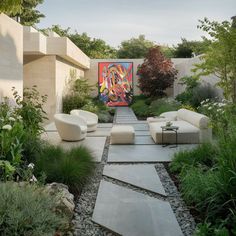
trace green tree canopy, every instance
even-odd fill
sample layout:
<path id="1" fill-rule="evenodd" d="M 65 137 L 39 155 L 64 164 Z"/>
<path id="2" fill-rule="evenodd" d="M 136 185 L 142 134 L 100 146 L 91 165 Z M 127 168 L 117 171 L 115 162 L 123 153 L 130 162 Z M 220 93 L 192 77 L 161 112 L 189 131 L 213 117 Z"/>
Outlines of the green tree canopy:
<path id="1" fill-rule="evenodd" d="M 18 14 L 20 13 L 22 8 L 21 1 L 22 0 L 1 0 L 0 5 L 0 13 L 2 12 L 6 14 Z"/>
<path id="2" fill-rule="evenodd" d="M 59 35 L 63 37 L 67 37 L 88 56 L 91 58 L 101 58 L 99 59 L 106 58 L 116 58 L 116 50 L 112 47 L 107 44 L 104 40 L 100 39 L 92 38 L 87 35 L 87 33 L 84 33 L 80 34 L 76 31 L 72 33 L 70 28 L 63 29 L 60 25 L 52 25 L 52 27 L 46 29 L 40 30 L 47 34 L 47 30 L 51 30 L 55 32 Z"/>
<path id="3" fill-rule="evenodd" d="M 144 58 L 147 54 L 149 49 L 155 46 L 154 42 L 147 40 L 144 35 L 139 35 L 139 37 L 137 38 L 132 38 L 128 40 L 123 41 L 117 52 L 117 57 L 120 58 Z"/>
<path id="4" fill-rule="evenodd" d="M 174 50 L 173 54 L 175 58 L 190 58 L 194 55 L 192 54 L 198 55 L 203 54 L 207 49 L 211 42 L 211 41 L 203 37 L 202 39 L 204 40 L 200 41 L 188 41 L 188 40 L 184 38 L 180 39 L 183 41 L 180 43 L 175 47 L 174 46 Z"/>
<path id="5" fill-rule="evenodd" d="M 198 72 L 198 76 L 214 74 L 221 80 L 217 84 L 224 90 L 224 95 L 226 99 L 231 99 L 236 102 L 236 27 L 234 27 L 234 20 L 232 23 L 225 21 L 220 23 L 215 21 L 210 21 L 206 18 L 199 22 L 202 24 L 198 27 L 210 35 L 212 39 L 212 43 L 208 48 L 206 52 L 202 57 L 202 63 L 198 64 L 194 70 L 196 72 Z"/>
<path id="6" fill-rule="evenodd" d="M 30 26 L 35 25 L 35 24 L 40 22 L 40 18 L 44 17 L 44 15 L 37 10 L 35 9 L 38 5 L 43 3 L 44 0 L 1 0 L 0 7 L 0 11 L 4 12 L 5 13 L 11 17 L 20 17 L 20 20 L 21 24 Z"/>
<path id="7" fill-rule="evenodd" d="M 38 5 L 43 3 L 44 0 L 23 0 L 22 3 L 22 13 L 18 16 L 20 16 L 21 22 L 24 26 L 25 25 L 31 26 L 36 24 L 39 23 L 41 18 L 45 17 L 44 15 L 37 10 L 35 9 Z"/>

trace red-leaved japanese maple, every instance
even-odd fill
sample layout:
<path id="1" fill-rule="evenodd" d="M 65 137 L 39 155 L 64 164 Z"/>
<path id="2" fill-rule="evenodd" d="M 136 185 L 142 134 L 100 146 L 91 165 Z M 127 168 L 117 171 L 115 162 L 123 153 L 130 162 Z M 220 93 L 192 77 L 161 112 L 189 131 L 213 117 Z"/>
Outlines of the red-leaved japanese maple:
<path id="1" fill-rule="evenodd" d="M 177 71 L 173 66 L 173 64 L 170 59 L 165 58 L 165 57 L 161 51 L 159 46 L 157 46 L 150 49 L 145 59 L 144 58 L 144 63 L 140 65 L 138 69 L 137 74 L 139 77 L 138 85 L 143 94 L 147 96 L 156 97 L 162 97 L 166 95 L 165 90 L 170 87 L 173 86 L 174 80 L 176 77 Z"/>

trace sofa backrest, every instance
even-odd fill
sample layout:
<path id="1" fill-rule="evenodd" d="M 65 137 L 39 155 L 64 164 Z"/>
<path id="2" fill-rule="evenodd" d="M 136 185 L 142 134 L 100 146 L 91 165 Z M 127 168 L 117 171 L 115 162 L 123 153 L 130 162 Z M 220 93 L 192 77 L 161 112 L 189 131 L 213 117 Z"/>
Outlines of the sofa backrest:
<path id="1" fill-rule="evenodd" d="M 177 120 L 177 111 L 168 111 L 170 112 L 165 112 L 159 115 L 162 117 L 162 116 L 170 120 L 170 121 L 174 121 Z"/>
<path id="2" fill-rule="evenodd" d="M 183 120 L 188 122 L 197 127 L 201 129 L 205 129 L 208 128 L 209 122 L 209 118 L 206 116 L 202 114 L 192 111 L 185 109 L 179 109 L 177 112 L 177 119 L 179 120 Z"/>

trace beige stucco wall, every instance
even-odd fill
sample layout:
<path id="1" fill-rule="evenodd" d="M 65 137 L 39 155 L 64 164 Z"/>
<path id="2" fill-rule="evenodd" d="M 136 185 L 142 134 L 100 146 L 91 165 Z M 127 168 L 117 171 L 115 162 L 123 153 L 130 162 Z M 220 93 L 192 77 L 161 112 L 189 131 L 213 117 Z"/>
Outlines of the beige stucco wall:
<path id="1" fill-rule="evenodd" d="M 7 96 L 12 98 L 12 93 L 11 88 L 12 90 L 13 85 L 21 96 L 22 95 L 23 83 L 23 27 L 15 21 L 4 14 L 0 14 L 0 98 Z"/>
<path id="2" fill-rule="evenodd" d="M 57 55 L 74 64 L 84 69 L 89 69 L 90 65 L 90 58 L 77 47 L 69 38 L 63 37 L 54 37 L 53 38 L 54 34 L 50 34 L 50 37 L 47 37 L 47 54 L 50 54 Z"/>
<path id="3" fill-rule="evenodd" d="M 47 50 L 46 37 L 41 33 L 36 30 L 32 27 L 28 26 L 24 26 L 24 33 L 23 38 L 24 44 L 23 42 L 24 48 L 24 55 L 28 54 L 31 55 L 45 55 Z"/>
<path id="4" fill-rule="evenodd" d="M 47 113 L 49 120 L 48 122 L 52 121 L 55 113 L 61 112 L 62 108 L 62 96 L 68 92 L 67 84 L 70 77 L 71 70 L 75 71 L 77 78 L 84 77 L 84 70 L 89 69 L 90 65 L 90 58 L 88 57 L 66 37 L 61 37 L 50 31 L 48 37 L 31 27 L 24 27 L 24 87 L 32 87 L 33 85 L 37 85 L 39 92 L 43 95 L 48 95 L 48 100 L 45 106 L 45 110 Z"/>
<path id="5" fill-rule="evenodd" d="M 44 108 L 47 113 L 49 120 L 48 122 L 53 120 L 53 115 L 56 113 L 61 112 L 62 106 L 62 96 L 67 92 L 66 87 L 67 89 L 67 83 L 70 78 L 70 71 L 75 70 L 78 77 L 84 77 L 84 71 L 77 66 L 59 57 L 54 55 L 50 56 L 40 56 L 24 55 L 24 87 L 31 87 L 36 84 L 41 95 L 48 95 L 48 99 L 46 104 Z"/>
<path id="6" fill-rule="evenodd" d="M 37 88 L 41 95 L 48 95 L 48 99 L 46 104 L 44 108 L 48 115 L 49 119 L 52 119 L 52 115 L 55 113 L 56 109 L 56 91 L 55 76 L 56 60 L 56 56 L 34 56 L 26 55 L 28 56 L 24 56 L 24 87 L 28 87 L 30 88 L 35 85 L 37 85 Z"/>

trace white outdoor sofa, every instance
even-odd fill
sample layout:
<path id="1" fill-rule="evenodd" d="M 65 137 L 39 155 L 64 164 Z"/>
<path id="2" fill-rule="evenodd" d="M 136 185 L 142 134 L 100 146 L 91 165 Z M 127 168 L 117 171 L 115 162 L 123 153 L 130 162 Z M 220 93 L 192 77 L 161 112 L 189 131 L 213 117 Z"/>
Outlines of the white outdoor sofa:
<path id="1" fill-rule="evenodd" d="M 86 122 L 87 126 L 87 132 L 91 132 L 96 130 L 97 128 L 98 120 L 98 116 L 94 113 L 88 111 L 75 109 L 70 112 L 71 115 L 73 115 L 77 116 L 81 118 Z"/>
<path id="2" fill-rule="evenodd" d="M 167 112 L 160 115 L 161 118 L 156 117 L 156 121 L 150 120 L 148 121 L 149 125 L 150 133 L 154 141 L 158 144 L 162 144 L 162 130 L 161 126 L 165 126 L 167 121 L 171 121 L 173 126 L 179 127 L 178 132 L 177 130 L 178 136 L 178 144 L 188 144 L 201 143 L 211 141 L 212 137 L 212 130 L 209 126 L 209 118 L 204 115 L 185 109 L 181 109 L 172 113 Z M 165 143 L 175 143 L 176 141 L 175 133 L 172 131 L 165 131 L 163 132 Z"/>
<path id="3" fill-rule="evenodd" d="M 55 114 L 54 117 L 55 124 L 58 132 L 62 140 L 69 141 L 76 141 L 81 140 L 85 138 L 87 134 L 87 125 L 83 118 L 82 120 L 80 117 L 68 114 L 64 114 L 60 113 L 62 114 Z"/>

